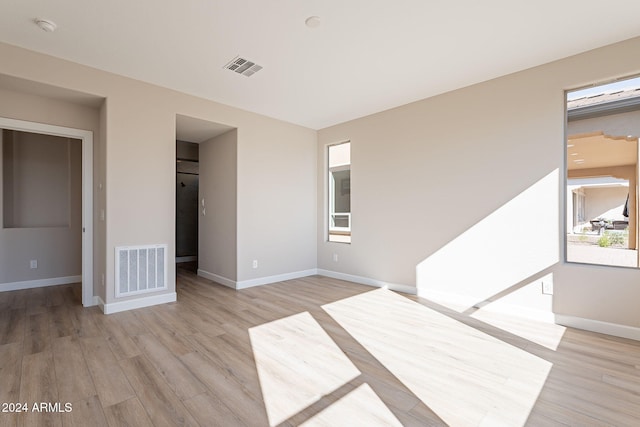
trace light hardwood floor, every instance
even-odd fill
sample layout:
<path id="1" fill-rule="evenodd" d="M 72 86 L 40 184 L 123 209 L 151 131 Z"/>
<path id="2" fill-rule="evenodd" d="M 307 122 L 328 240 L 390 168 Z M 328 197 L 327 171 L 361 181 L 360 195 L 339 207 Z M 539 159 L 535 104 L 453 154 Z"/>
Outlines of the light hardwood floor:
<path id="1" fill-rule="evenodd" d="M 640 342 L 491 315 L 463 314 L 418 298 L 323 277 L 310 277 L 235 292 L 182 270 L 178 271 L 178 302 L 105 316 L 96 308 L 83 309 L 80 304 L 80 284 L 0 293 L 0 403 L 28 403 L 29 413 L 0 413 L 0 426 L 197 426 L 390 425 L 427 426 L 435 425 L 640 426 Z M 35 413 L 30 406 L 40 402 L 72 403 L 72 412 Z"/>

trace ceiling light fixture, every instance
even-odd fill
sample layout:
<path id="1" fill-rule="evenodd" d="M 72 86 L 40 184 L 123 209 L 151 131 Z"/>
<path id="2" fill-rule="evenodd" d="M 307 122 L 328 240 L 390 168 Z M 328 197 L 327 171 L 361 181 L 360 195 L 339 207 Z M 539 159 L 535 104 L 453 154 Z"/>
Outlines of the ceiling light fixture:
<path id="1" fill-rule="evenodd" d="M 305 25 L 310 28 L 315 28 L 319 27 L 321 22 L 319 17 L 317 16 L 309 16 L 305 21 Z"/>
<path id="2" fill-rule="evenodd" d="M 53 21 L 45 19 L 40 18 L 36 18 L 34 22 L 38 25 L 39 28 L 46 32 L 53 32 L 56 30 L 57 26 Z"/>

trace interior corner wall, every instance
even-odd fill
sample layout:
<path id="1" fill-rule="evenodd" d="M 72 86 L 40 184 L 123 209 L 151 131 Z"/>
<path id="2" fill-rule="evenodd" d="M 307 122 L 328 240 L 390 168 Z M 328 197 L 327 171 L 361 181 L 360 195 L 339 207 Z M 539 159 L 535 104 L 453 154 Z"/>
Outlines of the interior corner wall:
<path id="1" fill-rule="evenodd" d="M 553 309 L 553 313 L 634 327 L 640 326 L 640 311 L 636 308 L 640 295 L 640 270 L 601 266 L 571 264 L 564 262 L 565 132 L 565 90 L 640 73 L 640 37 L 510 75 L 321 130 L 317 149 L 318 167 L 318 268 L 371 279 L 415 287 L 418 294 L 447 296 L 471 306 L 506 293 L 513 304 L 532 309 Z M 325 157 L 326 144 L 351 140 L 352 241 L 351 245 L 326 242 L 326 170 Z M 554 283 L 554 297 L 542 295 L 540 285 L 543 276 Z M 339 262 L 333 262 L 333 254 L 338 254 Z"/>
<path id="2" fill-rule="evenodd" d="M 255 126 L 247 127 L 238 126 L 238 257 L 237 276 L 240 283 L 263 278 L 273 281 L 299 274 L 303 275 L 316 268 L 317 253 L 316 228 L 316 153 L 317 135 L 316 131 L 256 116 Z M 258 260 L 258 268 L 253 268 L 253 260 Z"/>
<path id="3" fill-rule="evenodd" d="M 317 131 L 234 108 L 208 100 L 116 75 L 6 44 L 0 43 L 0 74 L 87 94 L 94 94 L 106 99 L 99 116 L 107 120 L 99 134 L 104 136 L 103 147 L 99 151 L 104 161 L 103 180 L 105 219 L 105 239 L 104 260 L 105 285 L 104 303 L 126 302 L 123 306 L 131 307 L 148 297 L 166 298 L 175 295 L 175 264 L 168 262 L 168 289 L 154 294 L 115 299 L 114 250 L 119 246 L 167 243 L 167 260 L 175 259 L 175 196 L 176 114 L 223 124 L 238 129 L 237 158 L 238 183 L 237 188 L 237 280 L 270 277 L 314 269 L 316 265 L 316 155 Z M 258 270 L 251 267 L 254 258 L 260 261 Z"/>
<path id="4" fill-rule="evenodd" d="M 199 152 L 199 179 L 198 270 L 235 282 L 237 277 L 237 130 L 232 130 L 224 134 L 200 143 Z"/>
<path id="5" fill-rule="evenodd" d="M 37 280 L 54 279 L 81 275 L 81 246 L 77 246 L 81 219 L 76 215 L 72 215 L 70 228 L 63 227 L 15 228 L 0 229 L 0 283 L 13 283 Z M 85 106 L 11 90 L 0 89 L 0 116 L 9 118 L 88 130 L 97 131 L 99 124 L 99 115 L 96 109 Z M 30 259 L 38 259 L 38 268 L 33 270 L 28 267 Z M 77 189 L 80 184 L 77 176 L 72 185 Z M 96 137 L 93 144 L 99 144 L 100 139 Z M 79 155 L 80 149 L 78 145 L 75 155 Z M 76 163 L 81 162 L 78 157 Z"/>

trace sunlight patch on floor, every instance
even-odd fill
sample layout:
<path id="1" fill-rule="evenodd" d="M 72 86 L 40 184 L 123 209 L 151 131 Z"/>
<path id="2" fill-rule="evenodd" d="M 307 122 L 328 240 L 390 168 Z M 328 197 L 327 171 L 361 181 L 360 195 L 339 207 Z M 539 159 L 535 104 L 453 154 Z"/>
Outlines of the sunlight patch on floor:
<path id="1" fill-rule="evenodd" d="M 385 289 L 379 289 L 325 305 L 323 309 L 330 315 L 355 339 L 393 374 L 426 405 L 451 426 L 488 425 L 520 426 L 524 425 L 553 364 L 408 299 Z"/>
<path id="2" fill-rule="evenodd" d="M 301 427 L 324 427 L 345 426 L 380 427 L 403 426 L 400 422 L 387 407 L 368 384 L 362 384 L 354 390 L 349 393 L 305 422 L 301 424 Z"/>
<path id="3" fill-rule="evenodd" d="M 283 422 L 359 376 L 360 372 L 323 329 L 307 311 L 249 329 L 249 333 L 265 405 L 270 425 L 275 426 Z"/>

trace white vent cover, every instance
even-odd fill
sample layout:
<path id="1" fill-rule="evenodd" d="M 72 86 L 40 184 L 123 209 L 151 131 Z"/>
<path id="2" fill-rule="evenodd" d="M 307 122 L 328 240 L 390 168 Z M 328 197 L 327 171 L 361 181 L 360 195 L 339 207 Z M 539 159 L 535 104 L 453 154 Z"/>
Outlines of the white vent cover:
<path id="1" fill-rule="evenodd" d="M 115 247 L 115 279 L 116 297 L 119 297 L 142 293 L 155 291 L 167 288 L 167 261 L 167 244 L 158 245 Z"/>
<path id="2" fill-rule="evenodd" d="M 253 62 L 238 56 L 224 66 L 225 68 L 248 77 L 254 74 L 263 68 L 262 66 L 258 65 Z"/>

